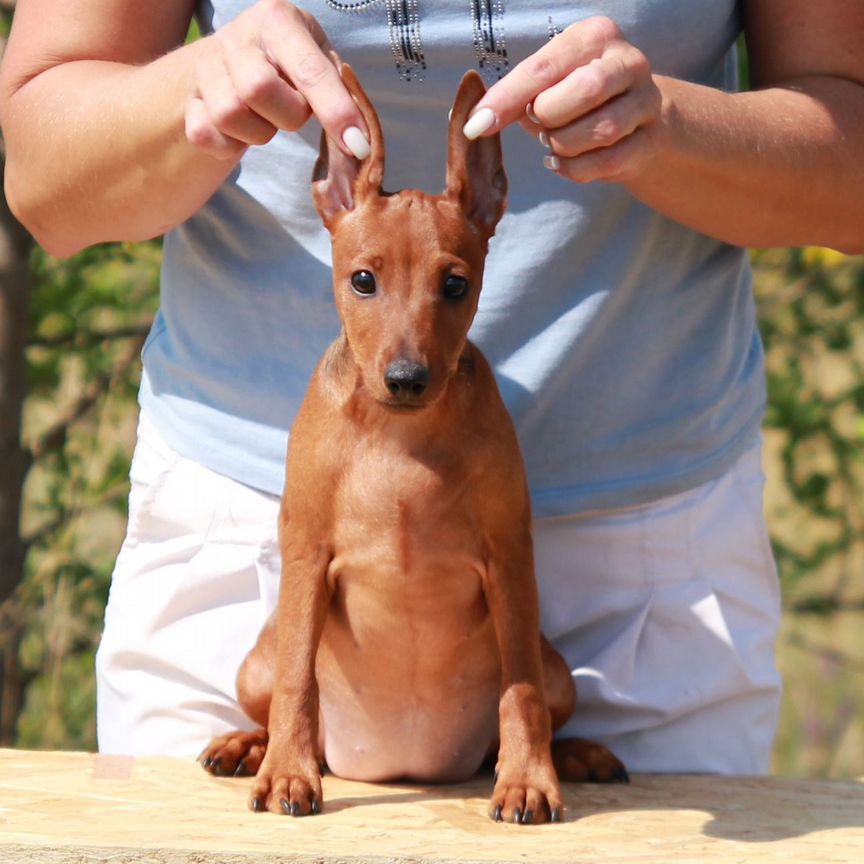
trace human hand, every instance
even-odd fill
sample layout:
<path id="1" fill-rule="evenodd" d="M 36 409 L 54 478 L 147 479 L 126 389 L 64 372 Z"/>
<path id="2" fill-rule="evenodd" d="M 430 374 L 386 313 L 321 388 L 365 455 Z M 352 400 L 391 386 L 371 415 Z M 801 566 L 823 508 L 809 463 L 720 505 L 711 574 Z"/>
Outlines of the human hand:
<path id="1" fill-rule="evenodd" d="M 214 158 L 235 159 L 250 145 L 265 144 L 279 129 L 293 131 L 301 128 L 314 113 L 330 137 L 357 158 L 364 159 L 369 154 L 368 133 L 361 113 L 339 77 L 338 60 L 324 32 L 314 17 L 285 0 L 260 0 L 235 19 L 201 41 L 200 52 L 191 77 L 189 93 L 185 108 L 185 132 L 189 141 Z"/>
<path id="2" fill-rule="evenodd" d="M 465 125 L 465 133 L 470 139 L 495 132 L 517 121 L 552 151 L 544 160 L 547 168 L 578 182 L 601 180 L 625 182 L 640 175 L 656 153 L 662 99 L 646 56 L 624 38 L 616 24 L 608 18 L 596 17 L 573 24 L 520 64 L 488 90 Z"/>

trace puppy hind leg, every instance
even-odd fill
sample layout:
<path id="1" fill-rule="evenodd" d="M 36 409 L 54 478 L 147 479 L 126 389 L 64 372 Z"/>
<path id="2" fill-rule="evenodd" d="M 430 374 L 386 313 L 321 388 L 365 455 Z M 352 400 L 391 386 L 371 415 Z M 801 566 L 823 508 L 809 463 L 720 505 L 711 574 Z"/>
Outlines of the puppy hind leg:
<path id="1" fill-rule="evenodd" d="M 271 616 L 265 624 L 255 644 L 245 657 L 237 673 L 236 680 L 237 697 L 241 707 L 248 717 L 262 727 L 267 727 L 271 699 L 275 680 L 276 658 L 276 642 L 277 636 L 275 614 Z"/>
<path id="2" fill-rule="evenodd" d="M 604 745 L 582 739 L 573 738 L 552 741 L 552 758 L 561 780 L 573 782 L 615 783 L 629 783 L 629 776 L 623 763 Z"/>
<path id="3" fill-rule="evenodd" d="M 550 714 L 552 728 L 553 732 L 561 728 L 571 716 L 576 702 L 576 688 L 570 671 L 564 659 L 545 637 L 541 633 L 541 654 L 543 666 L 544 688 L 546 701 Z"/>
<path id="4" fill-rule="evenodd" d="M 215 776 L 251 776 L 256 774 L 266 752 L 268 737 L 266 729 L 262 728 L 251 732 L 239 730 L 214 738 L 197 759 L 204 769 Z"/>
<path id="5" fill-rule="evenodd" d="M 606 746 L 581 739 L 552 740 L 552 757 L 560 779 L 573 782 L 628 782 L 629 778 L 625 767 Z M 544 671 L 544 684 L 553 730 L 562 728 L 576 707 L 577 699 L 576 688 L 569 668 L 563 658 L 545 637 L 541 636 L 541 648 Z"/>

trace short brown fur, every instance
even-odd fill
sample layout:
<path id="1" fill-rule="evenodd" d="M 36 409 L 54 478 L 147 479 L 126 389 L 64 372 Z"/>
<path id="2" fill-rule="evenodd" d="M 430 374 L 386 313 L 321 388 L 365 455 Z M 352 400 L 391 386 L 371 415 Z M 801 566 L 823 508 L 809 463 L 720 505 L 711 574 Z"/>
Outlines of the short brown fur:
<path id="1" fill-rule="evenodd" d="M 477 306 L 488 242 L 506 206 L 506 184 L 498 135 L 468 143 L 460 129 L 485 89 L 479 74 L 467 73 L 460 87 L 450 121 L 447 188 L 440 197 L 412 190 L 383 194 L 384 146 L 378 117 L 349 67 L 342 74 L 369 126 L 372 154 L 361 164 L 324 138 L 313 178 L 314 201 L 332 236 L 334 285 L 343 332 L 321 359 L 292 431 L 279 527 L 283 570 L 278 608 L 239 671 L 238 690 L 243 709 L 267 731 L 229 734 L 212 742 L 201 759 L 214 774 L 257 772 L 250 799 L 251 808 L 300 816 L 321 811 L 320 763 L 341 777 L 371 781 L 405 778 L 425 782 L 457 782 L 473 775 L 490 753 L 498 756 L 490 813 L 493 818 L 534 824 L 562 818 L 563 804 L 556 765 L 567 779 L 625 780 L 624 768 L 607 749 L 584 741 L 556 742 L 553 762 L 551 733 L 568 719 L 576 699 L 572 679 L 564 661 L 540 634 L 527 485 L 516 435 L 485 357 L 466 337 Z M 361 270 L 374 277 L 375 292 L 359 296 L 351 282 Z M 460 299 L 444 296 L 449 277 L 468 289 Z"/>

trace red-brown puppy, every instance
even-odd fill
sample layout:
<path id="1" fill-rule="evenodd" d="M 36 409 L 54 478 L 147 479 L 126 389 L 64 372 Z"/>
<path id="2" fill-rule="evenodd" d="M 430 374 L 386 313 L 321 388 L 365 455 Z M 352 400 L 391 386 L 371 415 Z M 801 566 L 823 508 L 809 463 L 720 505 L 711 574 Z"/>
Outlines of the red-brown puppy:
<path id="1" fill-rule="evenodd" d="M 335 297 L 344 330 L 318 365 L 291 434 L 279 529 L 283 568 L 278 608 L 240 670 L 237 689 L 245 712 L 265 729 L 215 739 L 201 757 L 214 774 L 257 772 L 250 799 L 251 808 L 302 816 L 322 809 L 320 762 L 344 778 L 374 781 L 402 778 L 425 782 L 455 782 L 472 776 L 490 752 L 497 752 L 497 775 L 489 811 L 492 818 L 527 823 L 562 819 L 563 806 L 556 764 L 567 779 L 625 780 L 624 767 L 604 748 L 581 741 L 558 742 L 553 764 L 551 730 L 567 721 L 576 697 L 569 669 L 540 633 L 527 488 L 517 438 L 486 359 L 466 338 L 477 307 L 488 243 L 505 208 L 507 187 L 498 136 L 469 142 L 460 130 L 485 88 L 477 73 L 465 75 L 450 120 L 446 191 L 438 197 L 411 190 L 383 194 L 384 146 L 378 117 L 349 67 L 343 67 L 343 78 L 362 110 L 371 135 L 371 155 L 361 164 L 324 138 L 312 185 L 315 204 L 332 236 Z"/>

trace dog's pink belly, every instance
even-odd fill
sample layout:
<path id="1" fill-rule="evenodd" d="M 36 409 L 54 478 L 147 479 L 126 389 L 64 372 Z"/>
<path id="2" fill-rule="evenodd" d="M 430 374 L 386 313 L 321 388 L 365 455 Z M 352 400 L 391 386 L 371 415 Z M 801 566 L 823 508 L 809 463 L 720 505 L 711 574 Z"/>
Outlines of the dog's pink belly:
<path id="1" fill-rule="evenodd" d="M 362 520 L 346 520 L 329 573 L 334 591 L 317 655 L 316 666 L 326 762 L 334 773 L 345 778 L 373 781 L 401 778 L 432 782 L 462 781 L 475 773 L 497 736 L 500 655 L 483 588 L 483 561 L 475 547 L 469 519 L 438 512 L 431 497 L 426 503 L 424 520 L 406 519 L 405 514 L 421 508 L 414 499 L 385 507 L 377 522 L 378 530 L 360 529 Z M 426 488 L 413 476 L 396 487 L 409 490 Z M 383 507 L 384 494 L 374 496 L 375 506 Z M 394 521 L 384 517 L 392 510 L 402 515 Z M 369 515 L 369 505 L 353 509 Z"/>
<path id="2" fill-rule="evenodd" d="M 500 666 L 491 623 L 488 619 L 466 636 L 434 625 L 430 631 L 405 626 L 405 631 L 385 627 L 359 633 L 331 619 L 326 628 L 318 654 L 317 673 L 325 755 L 328 766 L 336 775 L 350 779 L 377 781 L 402 778 L 428 782 L 459 782 L 476 773 L 498 733 L 498 709 Z"/>
<path id="3" fill-rule="evenodd" d="M 493 686 L 484 694 L 456 690 L 448 693 L 433 693 L 439 703 L 434 706 L 407 693 L 403 699 L 391 699 L 371 706 L 352 692 L 321 692 L 321 706 L 325 759 L 332 773 L 343 778 L 374 782 L 398 779 L 440 783 L 464 781 L 476 773 L 497 735 L 497 689 Z"/>

